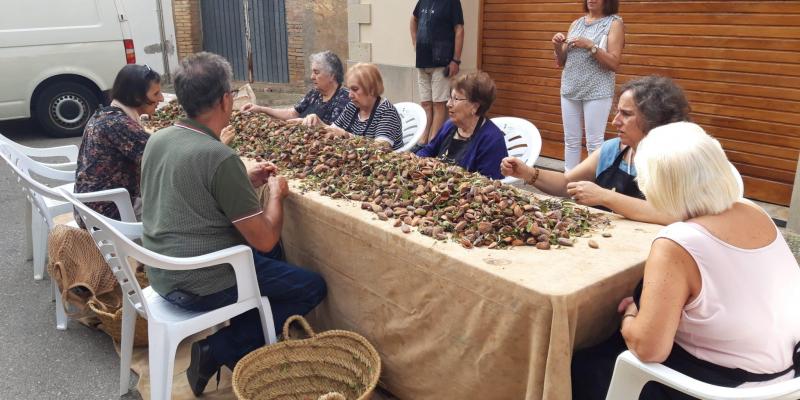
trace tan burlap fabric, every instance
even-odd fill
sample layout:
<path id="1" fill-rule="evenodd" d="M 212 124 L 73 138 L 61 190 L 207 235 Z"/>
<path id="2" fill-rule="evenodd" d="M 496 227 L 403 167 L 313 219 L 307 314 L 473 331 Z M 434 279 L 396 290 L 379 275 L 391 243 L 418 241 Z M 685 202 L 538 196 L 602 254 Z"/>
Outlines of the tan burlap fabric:
<path id="1" fill-rule="evenodd" d="M 613 218 L 612 238 L 594 237 L 600 249 L 591 249 L 583 238 L 574 247 L 544 251 L 526 247 L 509 250 L 465 249 L 455 242 L 439 242 L 417 233 L 405 234 L 361 208 L 359 203 L 338 201 L 310 192 L 299 195 L 302 189 L 292 181 L 293 194 L 286 199 L 282 239 L 289 262 L 321 272 L 328 286 L 328 298 L 313 312 L 317 330 L 342 329 L 360 333 L 375 346 L 383 362 L 381 384 L 400 399 L 571 399 L 570 364 L 573 348 L 595 344 L 620 326 L 616 307 L 620 299 L 630 294 L 641 275 L 651 242 L 661 227 Z"/>

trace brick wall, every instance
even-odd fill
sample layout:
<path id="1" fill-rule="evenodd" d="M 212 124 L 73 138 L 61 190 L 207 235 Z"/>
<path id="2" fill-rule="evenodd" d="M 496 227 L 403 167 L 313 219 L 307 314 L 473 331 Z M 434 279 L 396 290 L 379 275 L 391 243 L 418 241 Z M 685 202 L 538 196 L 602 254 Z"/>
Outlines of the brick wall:
<path id="1" fill-rule="evenodd" d="M 176 36 L 176 46 L 179 59 L 186 57 L 188 55 L 202 50 L 202 33 L 199 0 L 173 0 L 173 14 Z"/>
<path id="2" fill-rule="evenodd" d="M 314 52 L 329 49 L 340 55 L 344 61 L 347 57 L 346 0 L 284 0 L 286 16 L 289 80 L 291 84 L 304 84 L 310 71 L 307 71 L 307 58 Z M 202 25 L 200 9 L 200 0 L 173 0 L 173 15 L 176 33 L 176 46 L 179 59 L 202 50 Z"/>
<path id="3" fill-rule="evenodd" d="M 304 24 L 307 1 L 303 0 L 285 0 L 286 21 L 287 31 L 287 47 L 289 78 L 290 83 L 301 83 L 305 78 L 306 73 L 305 68 L 305 59 L 309 56 L 305 54 L 304 43 Z"/>

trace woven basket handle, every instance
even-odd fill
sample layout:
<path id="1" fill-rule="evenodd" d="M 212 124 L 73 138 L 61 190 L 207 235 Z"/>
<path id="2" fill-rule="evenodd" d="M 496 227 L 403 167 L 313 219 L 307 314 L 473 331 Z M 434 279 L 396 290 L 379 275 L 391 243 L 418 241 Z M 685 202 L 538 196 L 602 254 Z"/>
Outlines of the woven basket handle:
<path id="1" fill-rule="evenodd" d="M 309 338 L 313 338 L 316 334 L 307 321 L 303 316 L 299 315 L 293 315 L 286 320 L 283 327 L 283 336 L 285 340 L 290 340 L 289 328 L 292 323 L 296 321 L 299 322 L 306 334 Z"/>

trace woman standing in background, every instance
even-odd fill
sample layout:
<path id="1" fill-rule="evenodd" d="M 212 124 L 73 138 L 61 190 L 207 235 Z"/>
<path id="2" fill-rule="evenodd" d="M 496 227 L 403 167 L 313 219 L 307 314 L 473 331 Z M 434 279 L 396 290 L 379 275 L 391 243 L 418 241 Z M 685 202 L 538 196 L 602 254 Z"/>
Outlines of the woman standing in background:
<path id="1" fill-rule="evenodd" d="M 603 143 L 604 133 L 614 94 L 615 80 L 615 72 L 619 66 L 624 45 L 624 27 L 622 19 L 617 14 L 619 7 L 619 0 L 584 0 L 583 3 L 586 14 L 572 23 L 566 36 L 560 32 L 552 37 L 557 65 L 563 68 L 561 84 L 561 106 L 565 140 L 565 172 L 573 168 L 581 161 L 581 140 L 585 129 L 588 154 L 592 153 Z"/>

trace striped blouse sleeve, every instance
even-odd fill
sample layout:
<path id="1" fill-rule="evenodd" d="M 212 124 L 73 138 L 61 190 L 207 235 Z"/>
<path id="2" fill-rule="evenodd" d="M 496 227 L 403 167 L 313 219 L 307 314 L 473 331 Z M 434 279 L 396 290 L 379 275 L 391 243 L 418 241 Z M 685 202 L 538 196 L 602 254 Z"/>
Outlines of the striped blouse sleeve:
<path id="1" fill-rule="evenodd" d="M 402 123 L 396 108 L 388 101 L 384 101 L 379 105 L 380 119 L 376 114 L 376 119 L 370 127 L 374 132 L 374 139 L 381 140 L 389 142 L 394 150 L 400 149 L 403 145 L 402 130 Z"/>

